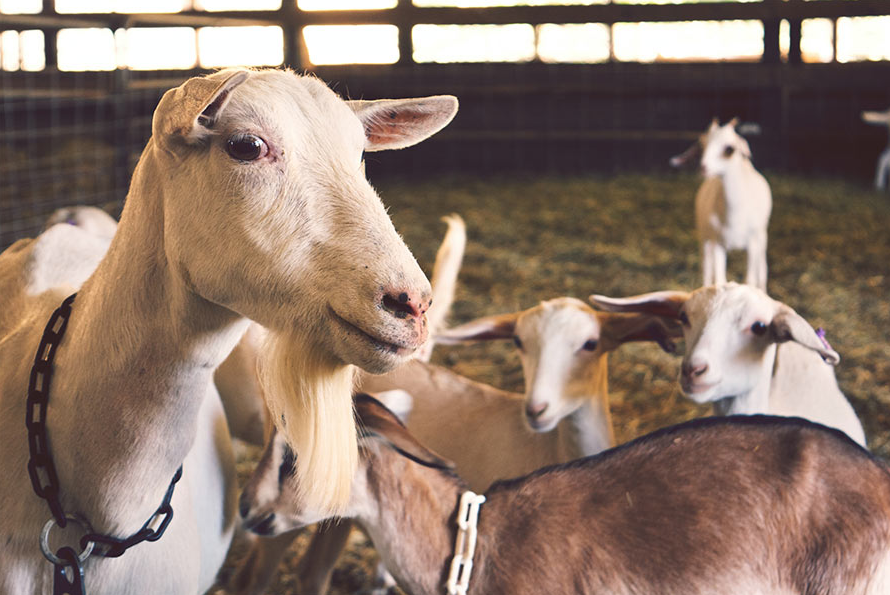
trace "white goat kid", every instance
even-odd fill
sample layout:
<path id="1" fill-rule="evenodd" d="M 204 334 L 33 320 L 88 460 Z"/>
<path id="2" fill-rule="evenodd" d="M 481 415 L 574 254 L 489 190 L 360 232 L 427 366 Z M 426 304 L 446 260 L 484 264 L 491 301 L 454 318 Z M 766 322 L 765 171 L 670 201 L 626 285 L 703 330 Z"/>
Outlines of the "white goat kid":
<path id="1" fill-rule="evenodd" d="M 612 311 L 649 313 L 681 321 L 686 348 L 681 367 L 680 384 L 687 396 L 698 403 L 713 402 L 717 412 L 724 415 L 766 413 L 785 416 L 797 416 L 841 430 L 861 445 L 866 445 L 864 431 L 854 411 L 839 388 L 832 366 L 839 362 L 839 357 L 802 317 L 788 306 L 769 297 L 754 287 L 730 283 L 725 285 L 704 287 L 690 293 L 679 291 L 663 291 L 626 298 L 612 298 L 596 295 L 590 297 L 595 306 Z"/>
<path id="2" fill-rule="evenodd" d="M 453 117 L 457 101 L 451 97 L 347 104 L 316 79 L 284 71 L 225 70 L 166 92 L 154 114 L 152 136 L 138 164 L 118 230 L 107 253 L 78 294 L 63 341 L 56 352 L 45 423 L 64 511 L 84 517 L 95 532 L 125 539 L 136 532 L 158 508 L 179 465 L 185 470 L 172 498 L 173 519 L 160 542 L 140 544 L 121 558 L 88 557 L 83 564 L 89 595 L 138 593 L 195 594 L 210 587 L 227 551 L 233 528 L 236 489 L 228 431 L 212 381 L 213 371 L 239 341 L 251 317 L 286 338 L 300 331 L 306 342 L 297 347 L 338 365 L 355 364 L 380 373 L 402 362 L 424 342 L 429 285 L 362 173 L 361 151 L 405 147 L 434 133 Z M 86 234 L 74 227 L 56 225 L 36 240 L 16 243 L 0 256 L 0 282 L 5 301 L 0 324 L 0 445 L 0 472 L 6 480 L 0 490 L 0 593 L 50 594 L 53 570 L 38 548 L 38 537 L 50 514 L 46 503 L 35 496 L 26 475 L 29 440 L 24 421 L 31 363 L 46 322 L 69 290 L 62 287 L 34 296 L 23 281 L 33 260 L 63 255 L 71 246 L 64 237 L 53 249 L 34 250 L 64 230 Z M 320 480 L 322 507 L 349 496 Z M 349 455 L 331 470 L 333 482 L 352 481 Z M 317 422 L 311 417 L 286 419 L 287 431 L 310 434 L 302 425 Z M 327 423 L 344 425 L 355 443 L 350 397 L 347 393 L 347 419 Z M 319 447 L 349 451 L 349 442 Z M 315 385 L 329 380 L 316 374 Z"/>
<path id="3" fill-rule="evenodd" d="M 544 593 L 659 595 L 782 595 L 814 593 L 861 595 L 890 594 L 890 483 L 886 465 L 840 433 L 799 419 L 762 416 L 702 419 L 667 428 L 601 454 L 491 485 L 479 512 L 474 556 L 467 591 L 445 589 L 455 551 L 459 502 L 468 487 L 441 458 L 417 441 L 385 407 L 365 395 L 356 396 L 356 411 L 362 428 L 361 461 L 345 516 L 361 521 L 402 588 L 415 595 L 445 593 L 536 595 Z M 271 440 L 244 494 L 256 493 L 257 481 L 279 489 L 272 511 L 290 526 L 316 522 L 326 517 L 292 494 L 300 493 L 291 470 L 294 456 L 282 440 Z"/>
<path id="4" fill-rule="evenodd" d="M 721 127 L 715 118 L 699 142 L 702 172 L 705 178 L 697 192 L 695 200 L 696 227 L 701 245 L 703 278 L 703 286 L 726 282 L 727 250 L 747 250 L 746 283 L 765 290 L 767 282 L 767 229 L 772 206 L 771 191 L 766 179 L 753 167 L 749 143 L 734 130 L 739 121 L 735 118 Z M 677 166 L 698 153 L 694 148 L 672 159 L 671 163 Z"/>
<path id="5" fill-rule="evenodd" d="M 875 176 L 875 187 L 880 190 L 886 189 L 890 180 L 890 141 L 888 145 L 880 155 L 878 159 Z M 863 121 L 870 124 L 888 127 L 888 132 L 890 132 L 890 109 L 883 112 L 873 111 L 863 111 L 861 115 Z"/>

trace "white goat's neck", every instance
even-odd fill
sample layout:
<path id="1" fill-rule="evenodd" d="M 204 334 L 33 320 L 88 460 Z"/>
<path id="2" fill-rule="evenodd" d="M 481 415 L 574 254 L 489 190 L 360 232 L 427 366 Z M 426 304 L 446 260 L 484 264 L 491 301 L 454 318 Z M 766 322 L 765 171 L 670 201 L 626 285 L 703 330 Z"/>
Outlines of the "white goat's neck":
<path id="1" fill-rule="evenodd" d="M 595 454 L 612 447 L 615 443 L 608 398 L 607 354 L 603 354 L 595 366 L 590 366 L 582 392 L 576 394 L 582 401 L 582 405 L 561 421 L 557 427 L 560 445 L 563 451 L 561 460 L 566 461 Z"/>
<path id="2" fill-rule="evenodd" d="M 748 198 L 747 193 L 750 191 L 751 185 L 749 181 L 751 177 L 759 175 L 749 158 L 745 157 L 738 157 L 732 163 L 720 176 L 723 183 L 725 196 L 727 204 L 727 210 L 747 208 L 745 202 Z"/>
<path id="3" fill-rule="evenodd" d="M 721 399 L 714 404 L 715 412 L 721 415 L 750 415 L 771 413 L 770 402 L 770 393 L 776 357 L 776 345 L 770 345 L 763 357 L 763 363 L 755 385 L 747 392 L 734 396 Z"/>
<path id="4" fill-rule="evenodd" d="M 368 484 L 374 495 L 376 511 L 357 517 L 371 537 L 387 568 L 407 591 L 416 595 L 439 595 L 445 592 L 445 582 L 454 552 L 456 533 L 456 514 L 460 497 L 466 486 L 456 475 L 402 460 L 398 471 L 388 463 L 371 460 L 370 469 L 376 467 L 380 472 L 369 471 Z M 382 454 L 389 457 L 405 457 L 391 452 Z"/>
<path id="5" fill-rule="evenodd" d="M 182 463 L 194 440 L 199 406 L 211 386 L 212 374 L 246 329 L 246 322 L 233 312 L 210 303 L 191 291 L 165 257 L 163 200 L 157 185 L 138 181 L 140 177 L 162 175 L 154 170 L 150 143 L 134 176 L 133 188 L 144 188 L 142 195 L 131 192 L 116 237 L 95 274 L 83 286 L 73 306 L 68 332 L 58 351 L 50 399 L 49 430 L 63 493 L 74 501 L 71 508 L 87 516 L 95 529 L 125 536 L 139 528 L 159 504 L 175 471 Z M 82 493 L 73 494 L 74 486 L 89 486 Z"/>

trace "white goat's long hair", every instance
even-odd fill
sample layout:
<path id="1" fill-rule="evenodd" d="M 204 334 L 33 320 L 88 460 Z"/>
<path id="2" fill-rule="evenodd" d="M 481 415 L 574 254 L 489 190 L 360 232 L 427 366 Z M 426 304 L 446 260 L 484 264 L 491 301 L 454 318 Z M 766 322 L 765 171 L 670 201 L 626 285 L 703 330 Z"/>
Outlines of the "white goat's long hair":
<path id="1" fill-rule="evenodd" d="M 348 503 L 351 485 L 358 461 L 357 437 L 352 400 L 354 381 L 354 368 L 339 361 L 334 357 L 315 347 L 315 342 L 299 331 L 284 334 L 269 332 L 259 365 L 259 378 L 272 420 L 296 454 L 296 470 L 299 488 L 298 498 L 312 508 L 336 514 L 343 511 Z"/>

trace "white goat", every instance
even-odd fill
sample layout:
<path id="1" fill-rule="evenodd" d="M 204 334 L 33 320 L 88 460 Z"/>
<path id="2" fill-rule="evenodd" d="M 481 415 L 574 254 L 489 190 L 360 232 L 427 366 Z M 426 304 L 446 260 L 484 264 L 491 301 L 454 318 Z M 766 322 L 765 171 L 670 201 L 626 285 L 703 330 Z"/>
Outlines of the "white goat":
<path id="1" fill-rule="evenodd" d="M 843 431 L 862 446 L 866 445 L 864 431 L 854 411 L 838 386 L 832 366 L 839 362 L 839 357 L 805 320 L 790 307 L 769 297 L 763 292 L 750 286 L 730 284 L 700 288 L 693 292 L 663 291 L 621 299 L 595 295 L 590 298 L 596 306 L 612 311 L 649 313 L 680 321 L 687 349 L 681 366 L 680 384 L 687 396 L 698 403 L 714 402 L 718 414 L 743 414 L 766 413 L 785 416 L 799 416 Z"/>
<path id="2" fill-rule="evenodd" d="M 45 229 L 60 223 L 66 223 L 80 228 L 96 236 L 110 241 L 116 233 L 117 221 L 105 211 L 97 207 L 85 205 L 75 205 L 55 210 L 48 218 L 45 225 Z"/>
<path id="3" fill-rule="evenodd" d="M 696 420 L 656 432 L 605 453 L 491 485 L 478 514 L 477 538 L 467 593 L 529 595 L 548 593 L 649 595 L 808 594 L 887 595 L 890 591 L 890 477 L 886 465 L 840 433 L 799 419 L 759 416 Z M 360 463 L 345 516 L 356 518 L 365 527 L 386 564 L 406 591 L 418 595 L 443 594 L 456 543 L 458 504 L 468 486 L 448 468 L 448 463 L 419 443 L 382 404 L 362 394 L 355 401 L 362 433 Z M 273 438 L 245 491 L 249 519 L 274 517 L 271 527 L 307 525 L 328 517 L 294 497 L 293 455 L 283 440 Z"/>
<path id="4" fill-rule="evenodd" d="M 701 245 L 703 286 L 726 282 L 726 262 L 728 250 L 743 249 L 747 251 L 746 283 L 765 290 L 767 282 L 767 230 L 772 204 L 770 187 L 765 178 L 753 167 L 749 143 L 734 130 L 739 121 L 735 118 L 721 127 L 715 118 L 698 143 L 681 155 L 672 158 L 671 162 L 675 167 L 700 154 L 702 172 L 705 178 L 697 192 L 695 202 L 696 227 Z"/>
<path id="5" fill-rule="evenodd" d="M 63 341 L 56 352 L 44 423 L 58 478 L 60 505 L 70 514 L 78 514 L 95 532 L 121 538 L 133 535 L 158 508 L 179 465 L 184 474 L 172 497 L 173 518 L 162 540 L 140 545 L 120 558 L 88 557 L 83 565 L 90 595 L 139 593 L 194 594 L 209 588 L 226 554 L 234 525 L 235 477 L 228 432 L 212 380 L 213 372 L 241 338 L 251 317 L 285 337 L 300 330 L 307 341 L 298 347 L 328 366 L 355 364 L 380 372 L 400 364 L 424 342 L 429 285 L 361 171 L 362 151 L 405 147 L 434 133 L 453 117 L 457 101 L 452 97 L 347 104 L 318 80 L 285 71 L 226 70 L 191 80 L 165 94 L 154 113 L 152 135 L 136 169 L 118 230 L 105 256 L 77 295 Z M 46 503 L 35 496 L 25 474 L 29 451 L 25 417 L 31 364 L 46 322 L 69 290 L 62 287 L 34 295 L 26 283 L 31 265 L 64 257 L 72 233 L 89 234 L 72 226 L 56 225 L 36 240 L 17 242 L 0 256 L 0 290 L 5 300 L 0 325 L 0 472 L 6 479 L 0 491 L 0 593 L 50 593 L 54 573 L 36 544 L 50 513 Z M 341 423 L 352 436 L 350 441 L 320 445 L 322 449 L 348 451 L 355 434 L 348 395 L 345 421 L 332 417 L 325 427 Z M 318 422 L 311 416 L 286 418 L 287 431 L 312 435 L 303 425 Z M 351 480 L 349 453 L 330 473 Z M 317 477 L 323 496 L 347 497 Z M 293 385 L 288 393 L 265 392 L 269 400 L 294 398 Z M 76 534 L 69 543 L 79 553 Z M 316 374 L 316 385 L 329 380 Z"/>
<path id="6" fill-rule="evenodd" d="M 435 343 L 514 338 L 519 347 L 526 376 L 526 395 L 511 393 L 469 379 L 442 368 L 414 360 L 382 376 L 361 374 L 359 384 L 363 390 L 377 393 L 401 389 L 412 395 L 412 406 L 406 422 L 412 433 L 456 463 L 457 469 L 474 490 L 484 490 L 495 480 L 519 476 L 541 467 L 600 452 L 614 444 L 608 401 L 607 353 L 627 341 L 655 340 L 670 349 L 669 333 L 655 315 L 598 313 L 579 300 L 566 297 L 550 300 L 520 312 L 482 318 L 434 335 Z M 345 521 L 317 532 L 297 570 L 302 593 L 326 593 L 333 567 L 351 528 Z M 241 595 L 263 593 L 288 543 L 284 536 L 271 540 L 258 540 L 230 587 Z M 267 518 L 253 518 L 267 524 L 250 527 L 259 534 L 273 530 Z M 242 514 L 248 514 L 249 493 L 242 501 Z"/>
<path id="7" fill-rule="evenodd" d="M 890 180 L 890 141 L 888 145 L 878 158 L 875 177 L 875 187 L 880 190 L 886 189 Z M 863 121 L 870 124 L 887 126 L 890 132 L 890 109 L 883 112 L 871 111 L 863 111 L 861 115 Z"/>

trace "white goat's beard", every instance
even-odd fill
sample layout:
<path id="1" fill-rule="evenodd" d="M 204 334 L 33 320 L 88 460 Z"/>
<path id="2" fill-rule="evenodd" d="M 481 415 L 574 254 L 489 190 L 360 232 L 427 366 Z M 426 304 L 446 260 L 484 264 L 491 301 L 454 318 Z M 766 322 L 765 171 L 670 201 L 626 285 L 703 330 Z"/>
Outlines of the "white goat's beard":
<path id="1" fill-rule="evenodd" d="M 358 462 L 357 438 L 352 399 L 354 368 L 317 347 L 307 334 L 296 330 L 286 333 L 270 332 L 259 365 L 259 377 L 267 407 L 278 430 L 296 454 L 296 472 L 300 507 L 327 512 L 332 515 L 344 512 L 349 500 L 351 485 Z"/>

